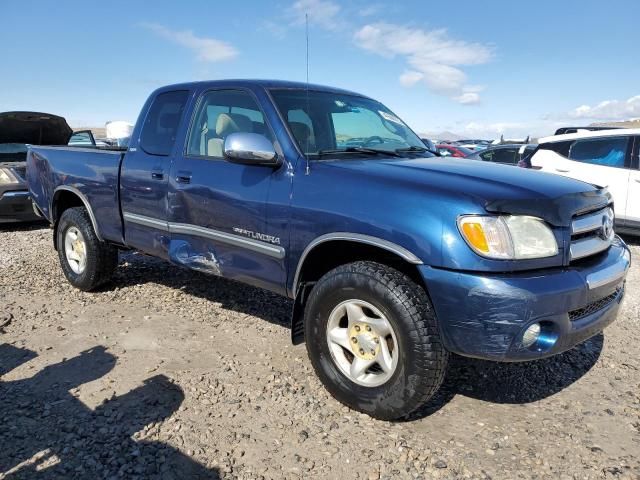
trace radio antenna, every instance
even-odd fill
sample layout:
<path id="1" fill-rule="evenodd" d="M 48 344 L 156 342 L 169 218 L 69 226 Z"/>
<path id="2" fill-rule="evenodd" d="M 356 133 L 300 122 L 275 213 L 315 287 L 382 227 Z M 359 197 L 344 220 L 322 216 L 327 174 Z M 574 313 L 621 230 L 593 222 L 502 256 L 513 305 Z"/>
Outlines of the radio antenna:
<path id="1" fill-rule="evenodd" d="M 305 25 L 306 47 L 306 94 L 307 114 L 311 119 L 310 110 L 309 87 L 309 30 L 308 13 L 305 13 Z M 309 158 L 310 136 L 310 131 L 308 136 L 307 134 L 305 153 L 306 162 L 306 166 L 305 175 L 309 175 L 310 171 Z"/>

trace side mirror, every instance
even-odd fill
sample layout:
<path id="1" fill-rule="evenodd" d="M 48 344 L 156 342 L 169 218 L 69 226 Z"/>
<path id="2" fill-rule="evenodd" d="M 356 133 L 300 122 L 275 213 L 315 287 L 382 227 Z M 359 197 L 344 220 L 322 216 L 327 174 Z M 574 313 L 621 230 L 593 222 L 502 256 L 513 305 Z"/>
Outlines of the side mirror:
<path id="1" fill-rule="evenodd" d="M 239 132 L 228 135 L 225 140 L 223 148 L 225 157 L 229 162 L 250 165 L 255 165 L 270 166 L 274 167 L 279 166 L 281 162 L 276 153 L 274 146 L 271 141 L 261 134 L 244 132 Z"/>

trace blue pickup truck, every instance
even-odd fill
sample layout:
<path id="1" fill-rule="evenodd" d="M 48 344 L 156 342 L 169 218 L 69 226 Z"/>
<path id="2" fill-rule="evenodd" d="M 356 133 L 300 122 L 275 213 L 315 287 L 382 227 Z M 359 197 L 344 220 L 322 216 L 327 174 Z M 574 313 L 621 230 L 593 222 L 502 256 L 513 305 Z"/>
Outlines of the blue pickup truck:
<path id="1" fill-rule="evenodd" d="M 450 353 L 500 361 L 532 360 L 563 352 L 597 333 L 615 319 L 623 296 L 631 252 L 613 232 L 614 206 L 606 189 L 563 177 L 488 163 L 438 157 L 426 149 L 419 137 L 384 105 L 363 95 L 333 88 L 280 81 L 228 80 L 171 85 L 154 91 L 144 106 L 126 151 L 90 148 L 32 147 L 27 154 L 27 180 L 36 209 L 51 222 L 62 269 L 70 284 L 87 292 L 108 281 L 117 265 L 119 249 L 135 249 L 187 268 L 252 284 L 292 298 L 291 332 L 294 343 L 306 342 L 311 364 L 330 393 L 346 405 L 380 419 L 400 419 L 423 405 L 441 386 Z"/>

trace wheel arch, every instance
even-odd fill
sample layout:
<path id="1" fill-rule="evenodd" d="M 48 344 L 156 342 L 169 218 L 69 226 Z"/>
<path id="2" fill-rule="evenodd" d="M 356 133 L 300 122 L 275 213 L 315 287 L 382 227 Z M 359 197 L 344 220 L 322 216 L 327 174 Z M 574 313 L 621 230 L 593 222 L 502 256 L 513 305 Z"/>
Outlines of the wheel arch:
<path id="1" fill-rule="evenodd" d="M 66 209 L 77 207 L 84 207 L 88 213 L 95 233 L 98 240 L 103 241 L 95 216 L 88 200 L 84 194 L 74 187 L 68 186 L 60 186 L 55 191 L 52 199 L 51 212 L 52 222 L 54 226 L 54 245 L 57 250 L 57 229 L 60 218 Z"/>
<path id="2" fill-rule="evenodd" d="M 321 236 L 310 243 L 303 252 L 298 262 L 290 292 L 294 302 L 291 320 L 291 335 L 293 344 L 299 344 L 304 342 L 303 316 L 307 298 L 316 281 L 329 271 L 341 265 L 357 261 L 365 260 L 374 261 L 397 269 L 425 288 L 424 282 L 417 268 L 423 261 L 409 250 L 389 241 L 366 235 L 341 232 Z"/>

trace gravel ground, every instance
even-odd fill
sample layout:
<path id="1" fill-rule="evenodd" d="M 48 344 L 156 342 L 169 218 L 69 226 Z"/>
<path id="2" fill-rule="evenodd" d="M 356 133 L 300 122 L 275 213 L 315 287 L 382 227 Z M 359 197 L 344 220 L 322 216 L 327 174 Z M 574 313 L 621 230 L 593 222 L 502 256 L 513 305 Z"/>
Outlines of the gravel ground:
<path id="1" fill-rule="evenodd" d="M 303 346 L 292 347 L 287 322 L 291 303 L 275 295 L 225 280 L 190 272 L 132 252 L 121 256 L 121 265 L 114 282 L 98 293 L 81 293 L 68 285 L 62 275 L 48 229 L 40 227 L 0 228 L 0 478 L 159 478 L 332 478 L 339 479 L 492 478 L 580 479 L 585 478 L 640 479 L 640 266 L 634 264 L 629 276 L 626 299 L 618 320 L 604 332 L 564 355 L 526 364 L 501 364 L 455 358 L 441 393 L 418 415 L 406 422 L 380 422 L 341 406 L 328 395 L 314 375 Z M 640 253 L 637 241 L 632 247 L 635 257 Z"/>

